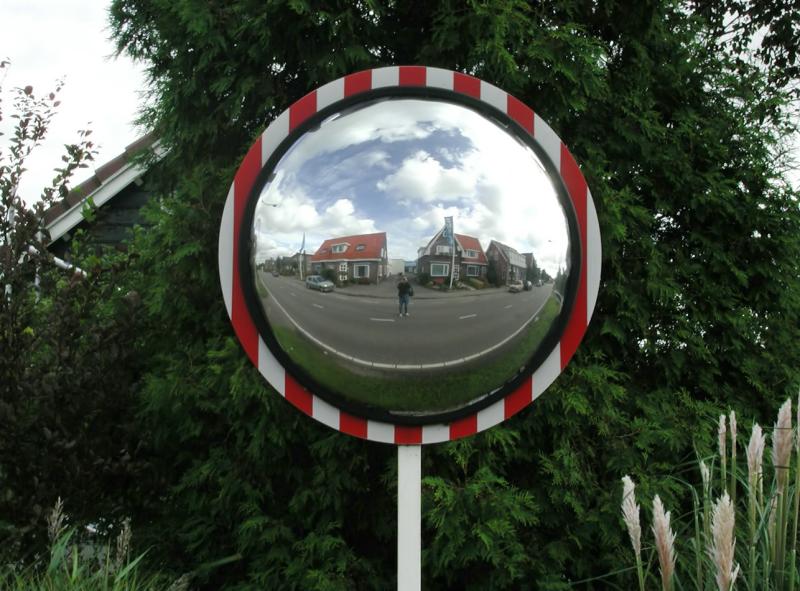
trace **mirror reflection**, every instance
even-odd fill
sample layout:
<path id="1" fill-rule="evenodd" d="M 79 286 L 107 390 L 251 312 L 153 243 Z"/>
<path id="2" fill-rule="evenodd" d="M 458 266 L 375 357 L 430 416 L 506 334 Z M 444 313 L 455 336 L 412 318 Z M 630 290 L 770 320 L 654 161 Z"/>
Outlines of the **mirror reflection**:
<path id="1" fill-rule="evenodd" d="M 394 98 L 376 101 L 334 114 L 298 138 L 273 169 L 259 195 L 253 218 L 251 257 L 254 287 L 269 327 L 282 350 L 315 381 L 340 398 L 397 414 L 427 415 L 459 409 L 489 395 L 517 376 L 530 361 L 561 313 L 569 267 L 570 244 L 567 219 L 552 180 L 537 154 L 502 124 L 460 104 L 428 99 Z"/>

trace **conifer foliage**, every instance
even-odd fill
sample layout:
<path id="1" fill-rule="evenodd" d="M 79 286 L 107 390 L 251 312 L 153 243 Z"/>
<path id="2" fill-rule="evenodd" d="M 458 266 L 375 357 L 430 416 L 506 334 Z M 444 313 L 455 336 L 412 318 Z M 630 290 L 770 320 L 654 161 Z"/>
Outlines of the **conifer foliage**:
<path id="1" fill-rule="evenodd" d="M 603 234 L 603 275 L 599 303 L 585 340 L 569 367 L 542 399 L 507 423 L 468 440 L 424 449 L 424 577 L 426 589 L 555 589 L 619 569 L 628 550 L 619 523 L 616 483 L 630 473 L 644 491 L 657 490 L 669 507 L 688 501 L 672 479 L 685 459 L 714 444 L 698 425 L 725 406 L 762 420 L 778 400 L 793 392 L 800 377 L 800 344 L 798 340 L 800 231 L 797 195 L 784 181 L 783 143 L 790 129 L 792 71 L 766 73 L 756 58 L 734 50 L 749 47 L 753 27 L 720 28 L 719 11 L 702 11 L 689 2 L 590 2 L 586 0 L 453 2 L 303 1 L 114 0 L 110 18 L 118 47 L 148 67 L 152 102 L 142 115 L 169 151 L 155 169 L 162 181 L 159 199 L 150 207 L 151 228 L 131 245 L 135 263 L 121 282 L 142 296 L 135 346 L 141 376 L 133 387 L 140 401 L 136 431 L 150 454 L 149 474 L 159 489 L 134 517 L 134 527 L 157 546 L 166 563 L 182 572 L 226 558 L 224 567 L 201 572 L 198 580 L 215 589 L 386 589 L 395 577 L 395 450 L 333 433 L 296 412 L 266 386 L 236 343 L 219 294 L 216 264 L 217 227 L 231 177 L 246 149 L 271 119 L 314 87 L 358 69 L 393 64 L 424 64 L 468 72 L 505 89 L 538 111 L 574 152 L 591 187 Z M 636 572 L 622 574 L 622 588 L 636 587 Z"/>

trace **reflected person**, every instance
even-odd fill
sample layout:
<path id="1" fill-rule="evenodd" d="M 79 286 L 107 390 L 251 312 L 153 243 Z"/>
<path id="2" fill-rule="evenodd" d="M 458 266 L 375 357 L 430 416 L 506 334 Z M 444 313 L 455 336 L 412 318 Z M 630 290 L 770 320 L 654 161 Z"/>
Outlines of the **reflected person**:
<path id="1" fill-rule="evenodd" d="M 413 289 L 407 278 L 404 274 L 401 274 L 397 286 L 399 302 L 399 316 L 409 316 L 408 309 L 409 298 L 413 295 Z"/>

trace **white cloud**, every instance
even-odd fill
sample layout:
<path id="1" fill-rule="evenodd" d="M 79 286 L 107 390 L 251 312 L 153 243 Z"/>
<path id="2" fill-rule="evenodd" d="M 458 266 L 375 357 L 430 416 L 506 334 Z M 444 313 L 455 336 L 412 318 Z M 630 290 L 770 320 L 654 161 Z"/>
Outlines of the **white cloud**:
<path id="1" fill-rule="evenodd" d="M 378 232 L 374 220 L 359 215 L 352 200 L 344 197 L 337 198 L 332 204 L 326 206 L 309 198 L 299 185 L 279 171 L 274 180 L 265 187 L 260 196 L 254 214 L 254 227 L 257 244 L 256 248 L 258 261 L 271 257 L 292 255 L 300 249 L 305 234 L 305 251 L 312 254 L 324 240 L 334 237 Z"/>
<path id="2" fill-rule="evenodd" d="M 377 189 L 387 192 L 390 196 L 397 197 L 401 202 L 442 200 L 449 201 L 467 197 L 473 198 L 477 180 L 476 171 L 459 167 L 444 168 L 436 158 L 424 151 L 419 151 L 411 157 L 405 160 L 399 169 L 377 183 Z"/>

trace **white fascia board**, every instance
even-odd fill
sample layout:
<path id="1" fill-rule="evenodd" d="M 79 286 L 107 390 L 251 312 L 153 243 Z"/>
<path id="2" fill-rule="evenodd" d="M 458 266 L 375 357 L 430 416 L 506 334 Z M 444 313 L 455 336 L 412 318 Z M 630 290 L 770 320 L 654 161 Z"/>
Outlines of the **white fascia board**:
<path id="1" fill-rule="evenodd" d="M 51 244 L 56 241 L 83 221 L 83 205 L 90 196 L 98 208 L 115 196 L 133 182 L 144 174 L 145 168 L 137 164 L 128 163 L 98 188 L 51 222 L 48 226 Z"/>

